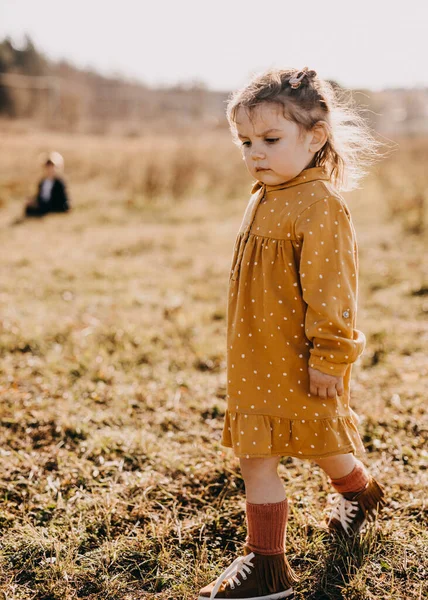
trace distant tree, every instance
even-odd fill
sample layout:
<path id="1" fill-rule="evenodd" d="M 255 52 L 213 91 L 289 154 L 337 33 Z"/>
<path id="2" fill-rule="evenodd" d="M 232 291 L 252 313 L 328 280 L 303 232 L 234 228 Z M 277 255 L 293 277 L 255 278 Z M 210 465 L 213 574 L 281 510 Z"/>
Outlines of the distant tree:
<path id="1" fill-rule="evenodd" d="M 48 66 L 48 62 L 42 53 L 38 51 L 30 37 L 26 36 L 24 45 L 22 49 L 16 48 L 8 36 L 0 44 L 0 72 L 12 72 L 35 76 L 47 74 Z"/>
<path id="2" fill-rule="evenodd" d="M 10 39 L 6 38 L 3 42 L 0 43 L 0 75 L 9 71 L 14 62 L 14 49 Z M 12 117 L 14 114 L 13 102 L 9 90 L 6 86 L 2 85 L 0 80 L 0 114 L 5 114 Z"/>
<path id="3" fill-rule="evenodd" d="M 20 50 L 15 49 L 15 66 L 18 71 L 24 74 L 37 76 L 45 74 L 47 69 L 47 62 L 43 55 L 39 52 L 37 50 L 30 37 L 26 35 L 24 48 Z"/>
<path id="4" fill-rule="evenodd" d="M 11 38 L 6 37 L 0 44 L 0 72 L 7 72 L 13 67 L 14 63 L 15 50 L 10 39 Z"/>
<path id="5" fill-rule="evenodd" d="M 39 76 L 47 74 L 49 69 L 49 63 L 41 53 L 36 48 L 30 37 L 26 36 L 23 48 L 16 48 L 8 36 L 0 44 L 0 114 L 5 114 L 9 116 L 17 116 L 18 107 L 16 101 L 16 93 L 8 86 L 1 83 L 1 73 L 12 74 L 17 74 L 31 76 Z M 32 102 L 33 109 L 36 105 Z"/>
<path id="6" fill-rule="evenodd" d="M 332 87 L 335 91 L 340 91 L 345 89 L 342 85 L 335 80 L 331 79 L 328 79 L 327 81 Z"/>

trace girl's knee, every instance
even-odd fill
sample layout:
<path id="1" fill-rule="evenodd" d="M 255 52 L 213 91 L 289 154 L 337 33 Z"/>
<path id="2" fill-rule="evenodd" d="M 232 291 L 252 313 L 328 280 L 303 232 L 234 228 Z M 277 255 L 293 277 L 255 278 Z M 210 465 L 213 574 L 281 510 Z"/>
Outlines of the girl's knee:
<path id="1" fill-rule="evenodd" d="M 244 480 L 255 479 L 260 479 L 267 475 L 270 475 L 277 472 L 280 457 L 269 457 L 267 458 L 240 458 L 240 462 L 241 472 Z"/>
<path id="2" fill-rule="evenodd" d="M 335 464 L 340 463 L 346 461 L 355 461 L 356 459 L 352 453 L 345 454 L 341 454 L 325 457 L 314 458 L 313 460 L 317 465 L 321 466 L 324 464 Z"/>
<path id="3" fill-rule="evenodd" d="M 350 453 L 344 454 L 321 458 L 314 459 L 315 463 L 326 472 L 328 476 L 334 479 L 344 476 L 351 472 L 358 462 L 354 455 Z"/>

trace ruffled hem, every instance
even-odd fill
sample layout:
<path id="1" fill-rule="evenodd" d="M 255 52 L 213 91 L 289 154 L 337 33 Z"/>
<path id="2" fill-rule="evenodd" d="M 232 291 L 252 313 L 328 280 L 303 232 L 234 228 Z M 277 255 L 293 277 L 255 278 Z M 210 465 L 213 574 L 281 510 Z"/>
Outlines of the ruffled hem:
<path id="1" fill-rule="evenodd" d="M 357 417 L 355 412 L 348 416 L 314 419 L 297 420 L 261 415 L 232 412 L 226 411 L 221 444 L 226 447 L 233 448 L 236 457 L 246 457 L 250 458 L 276 456 L 290 456 L 298 458 L 318 458 L 350 453 L 360 456 L 365 455 L 365 450 L 357 428 Z"/>

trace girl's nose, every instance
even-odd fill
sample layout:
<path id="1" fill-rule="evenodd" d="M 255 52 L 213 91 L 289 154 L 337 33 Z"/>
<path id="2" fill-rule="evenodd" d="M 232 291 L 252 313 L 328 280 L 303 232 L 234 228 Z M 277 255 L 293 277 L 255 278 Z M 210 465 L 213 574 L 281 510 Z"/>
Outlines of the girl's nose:
<path id="1" fill-rule="evenodd" d="M 265 153 L 261 150 L 259 150 L 253 147 L 252 150 L 251 154 L 251 158 L 254 160 L 259 160 L 265 158 Z"/>

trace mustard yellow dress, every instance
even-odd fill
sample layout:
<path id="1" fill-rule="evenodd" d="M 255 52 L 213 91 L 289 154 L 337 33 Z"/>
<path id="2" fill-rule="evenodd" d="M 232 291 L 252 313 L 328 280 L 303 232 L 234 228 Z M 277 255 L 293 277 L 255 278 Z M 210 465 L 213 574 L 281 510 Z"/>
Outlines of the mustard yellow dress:
<path id="1" fill-rule="evenodd" d="M 363 454 L 365 450 L 357 429 L 358 418 L 350 406 L 350 383 L 352 364 L 364 350 L 365 336 L 355 328 L 358 286 L 358 255 L 356 236 L 348 207 L 329 181 L 329 173 L 322 167 L 307 168 L 293 179 L 280 185 L 271 186 L 256 182 L 236 241 L 229 284 L 227 332 L 227 405 L 221 445 L 232 448 L 237 457 L 293 456 L 299 458 L 324 457 L 346 453 Z M 310 394 L 308 366 L 333 376 L 344 376 L 344 395 L 325 399 Z"/>

